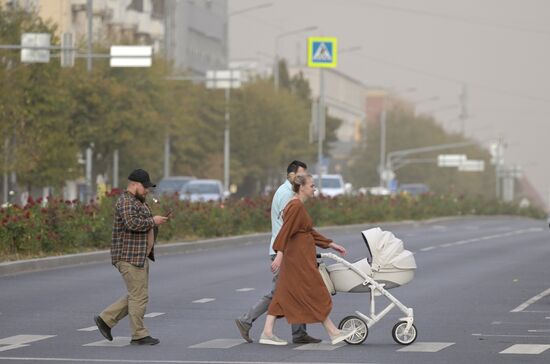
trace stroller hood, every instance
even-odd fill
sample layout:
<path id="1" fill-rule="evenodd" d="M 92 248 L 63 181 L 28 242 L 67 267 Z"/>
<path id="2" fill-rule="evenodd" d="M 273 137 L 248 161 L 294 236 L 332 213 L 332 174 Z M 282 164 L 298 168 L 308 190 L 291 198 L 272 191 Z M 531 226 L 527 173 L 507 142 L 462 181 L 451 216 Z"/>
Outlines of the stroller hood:
<path id="1" fill-rule="evenodd" d="M 404 249 L 402 240 L 395 237 L 394 234 L 388 231 L 383 231 L 378 227 L 362 231 L 362 234 L 372 257 L 372 262 L 371 266 L 373 271 L 388 270 L 416 270 L 416 264 L 413 256 L 411 252 Z"/>

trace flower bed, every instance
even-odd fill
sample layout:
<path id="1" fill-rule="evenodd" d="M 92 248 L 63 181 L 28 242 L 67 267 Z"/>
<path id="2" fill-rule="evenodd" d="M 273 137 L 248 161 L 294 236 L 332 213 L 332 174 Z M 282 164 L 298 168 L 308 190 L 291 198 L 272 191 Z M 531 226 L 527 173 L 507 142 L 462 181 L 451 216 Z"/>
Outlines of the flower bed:
<path id="1" fill-rule="evenodd" d="M 75 253 L 110 248 L 113 208 L 117 195 L 113 193 L 100 200 L 89 203 L 51 199 L 46 202 L 31 199 L 25 207 L 13 206 L 0 209 L 0 261 L 14 260 L 45 256 Z M 441 195 L 427 194 L 414 198 L 404 195 L 390 197 L 374 196 L 355 196 L 336 198 L 318 198 L 307 203 L 307 208 L 316 226 L 340 225 L 386 221 L 418 220 L 442 216 L 478 215 L 518 215 L 536 218 L 545 218 L 544 212 L 534 208 L 521 208 L 514 204 L 485 200 L 477 196 L 472 198 Z M 160 214 L 173 209 L 170 221 L 160 229 L 159 240 L 164 242 L 237 235 L 270 230 L 270 197 L 232 199 L 222 203 L 192 203 L 180 200 L 175 196 L 162 199 L 158 204 L 150 204 L 154 214 Z"/>

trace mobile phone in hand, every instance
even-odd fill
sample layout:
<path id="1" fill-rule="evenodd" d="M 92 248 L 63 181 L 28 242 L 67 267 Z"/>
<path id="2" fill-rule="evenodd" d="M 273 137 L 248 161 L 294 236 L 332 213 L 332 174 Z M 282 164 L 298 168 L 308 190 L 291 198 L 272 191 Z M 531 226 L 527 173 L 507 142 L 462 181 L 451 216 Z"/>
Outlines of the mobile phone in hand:
<path id="1" fill-rule="evenodd" d="M 173 210 L 169 210 L 164 216 L 165 217 L 170 217 L 170 216 L 173 212 Z"/>

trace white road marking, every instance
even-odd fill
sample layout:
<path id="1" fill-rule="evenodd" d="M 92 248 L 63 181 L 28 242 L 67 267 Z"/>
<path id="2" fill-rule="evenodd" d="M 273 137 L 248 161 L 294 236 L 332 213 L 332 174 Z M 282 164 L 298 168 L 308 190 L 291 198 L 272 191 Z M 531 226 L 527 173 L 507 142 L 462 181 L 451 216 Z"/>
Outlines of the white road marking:
<path id="1" fill-rule="evenodd" d="M 5 351 L 6 351 L 23 347 L 31 346 L 27 344 L 12 344 L 14 345 L 0 346 L 0 352 Z"/>
<path id="2" fill-rule="evenodd" d="M 189 346 L 189 348 L 198 348 L 219 349 L 226 349 L 245 343 L 246 341 L 242 339 L 216 339 L 212 340 Z"/>
<path id="3" fill-rule="evenodd" d="M 213 301 L 215 301 L 215 299 L 213 298 L 204 298 L 197 300 L 191 302 L 196 303 L 205 303 Z"/>
<path id="4" fill-rule="evenodd" d="M 315 351 L 331 351 L 341 347 L 347 345 L 347 344 L 343 342 L 333 345 L 331 343 L 322 341 L 324 342 L 319 343 L 305 344 L 294 348 L 294 350 Z"/>
<path id="5" fill-rule="evenodd" d="M 448 342 L 416 342 L 412 344 L 404 347 L 396 351 L 403 352 L 436 352 L 440 351 L 445 348 L 453 345 L 456 343 Z"/>
<path id="6" fill-rule="evenodd" d="M 131 337 L 115 337 L 114 336 L 113 341 L 103 340 L 98 341 L 82 345 L 82 346 L 101 347 L 121 347 L 128 346 L 130 345 Z"/>
<path id="7" fill-rule="evenodd" d="M 14 336 L 9 337 L 1 339 L 0 340 L 0 344 L 7 345 L 13 345 L 26 344 L 37 341 L 57 336 L 55 335 L 16 335 Z"/>
<path id="8" fill-rule="evenodd" d="M 531 330 L 528 330 L 528 332 L 535 332 L 533 333 L 542 332 L 550 332 L 550 329 L 535 329 Z"/>
<path id="9" fill-rule="evenodd" d="M 157 312 L 153 312 L 151 313 L 145 314 L 144 317 L 151 318 L 163 315 L 166 313 Z"/>
<path id="10" fill-rule="evenodd" d="M 421 251 L 429 251 L 434 249 L 437 247 L 431 246 L 430 247 L 426 247 L 419 250 Z"/>
<path id="11" fill-rule="evenodd" d="M 251 291 L 255 290 L 255 288 L 239 288 L 241 289 L 237 289 L 234 291 L 240 292 L 244 292 Z"/>
<path id="12" fill-rule="evenodd" d="M 185 360 L 147 360 L 125 359 L 96 359 L 74 358 L 59 358 L 51 357 L 53 358 L 30 357 L 0 357 L 0 360 L 6 360 L 10 362 L 15 361 L 33 361 L 56 362 L 85 362 L 108 363 L 129 363 L 152 364 L 282 364 L 283 362 L 237 361 L 199 361 L 195 360 L 191 361 Z M 370 362 L 354 363 L 331 363 L 327 362 L 323 364 L 381 364 L 379 363 Z M 318 362 L 284 362 L 286 364 L 318 364 Z"/>
<path id="13" fill-rule="evenodd" d="M 91 326 L 89 327 L 78 329 L 78 331 L 93 331 L 98 330 L 98 327 L 96 326 Z"/>
<path id="14" fill-rule="evenodd" d="M 514 309 L 509 312 L 520 312 L 522 311 L 530 305 L 549 294 L 550 294 L 550 288 L 547 289 L 534 297 L 533 297 L 523 303 Z"/>
<path id="15" fill-rule="evenodd" d="M 4 346 L 0 346 L 0 352 L 6 351 L 28 346 L 29 343 L 38 341 L 57 336 L 55 335 L 14 335 L 16 336 L 7 337 L 0 340 L 0 345 L 6 345 Z"/>
<path id="16" fill-rule="evenodd" d="M 538 232 L 544 230 L 541 228 L 531 228 L 527 229 L 518 230 L 501 234 L 490 235 L 486 236 L 473 238 L 465 240 L 456 241 L 456 242 L 442 244 L 438 246 L 432 246 L 420 249 L 418 250 L 423 252 L 432 250 L 440 247 L 445 248 L 462 245 L 470 243 L 499 238 L 517 235 L 532 232 Z"/>
<path id="17" fill-rule="evenodd" d="M 550 338 L 550 336 L 548 335 L 521 335 L 501 334 L 487 334 L 477 333 L 473 333 L 472 336 L 487 337 L 512 337 L 531 338 Z"/>
<path id="18" fill-rule="evenodd" d="M 527 344 L 515 344 L 504 350 L 499 353 L 502 354 L 540 354 L 546 350 L 550 349 L 550 345 Z"/>
<path id="19" fill-rule="evenodd" d="M 98 330 L 98 327 L 96 326 L 89 326 L 91 327 L 87 327 L 76 330 L 79 331 L 89 332 Z M 166 314 L 165 313 L 153 312 L 154 313 L 149 313 L 144 315 L 144 317 L 150 318 L 155 317 L 162 315 Z"/>

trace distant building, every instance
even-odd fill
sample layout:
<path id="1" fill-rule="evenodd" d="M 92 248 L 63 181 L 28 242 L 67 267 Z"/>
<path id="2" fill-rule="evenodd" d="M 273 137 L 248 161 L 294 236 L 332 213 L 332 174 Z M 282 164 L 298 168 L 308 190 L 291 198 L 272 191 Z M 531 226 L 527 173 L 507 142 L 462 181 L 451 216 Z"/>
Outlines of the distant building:
<path id="1" fill-rule="evenodd" d="M 109 46 L 115 44 L 138 44 L 153 45 L 154 52 L 172 61 L 177 71 L 186 71 L 198 75 L 204 75 L 207 70 L 227 69 L 227 25 L 228 15 L 227 0 L 93 0 L 92 42 Z M 58 25 L 58 37 L 64 32 L 74 32 L 77 44 L 84 45 L 88 37 L 87 0 L 0 0 L 5 7 L 21 7 L 30 11 L 34 9 L 45 20 L 49 19 Z"/>
<path id="2" fill-rule="evenodd" d="M 342 124 L 336 132 L 338 141 L 332 144 L 332 162 L 329 168 L 330 171 L 339 172 L 343 169 L 343 165 L 349 158 L 350 153 L 353 147 L 359 144 L 361 141 L 366 140 L 366 108 L 367 86 L 361 82 L 335 69 L 324 69 L 324 93 L 327 110 L 328 115 L 342 120 Z M 289 75 L 292 77 L 300 73 L 308 80 L 312 91 L 312 98 L 318 98 L 320 93 L 320 69 L 299 66 L 297 67 L 289 67 Z"/>
<path id="3" fill-rule="evenodd" d="M 227 0 L 204 0 L 200 1 L 188 0 L 165 0 L 166 17 L 165 48 L 167 58 L 173 61 L 177 71 L 189 71 L 193 74 L 204 75 L 207 70 L 219 70 L 228 68 L 228 45 L 227 41 L 228 13 Z"/>

